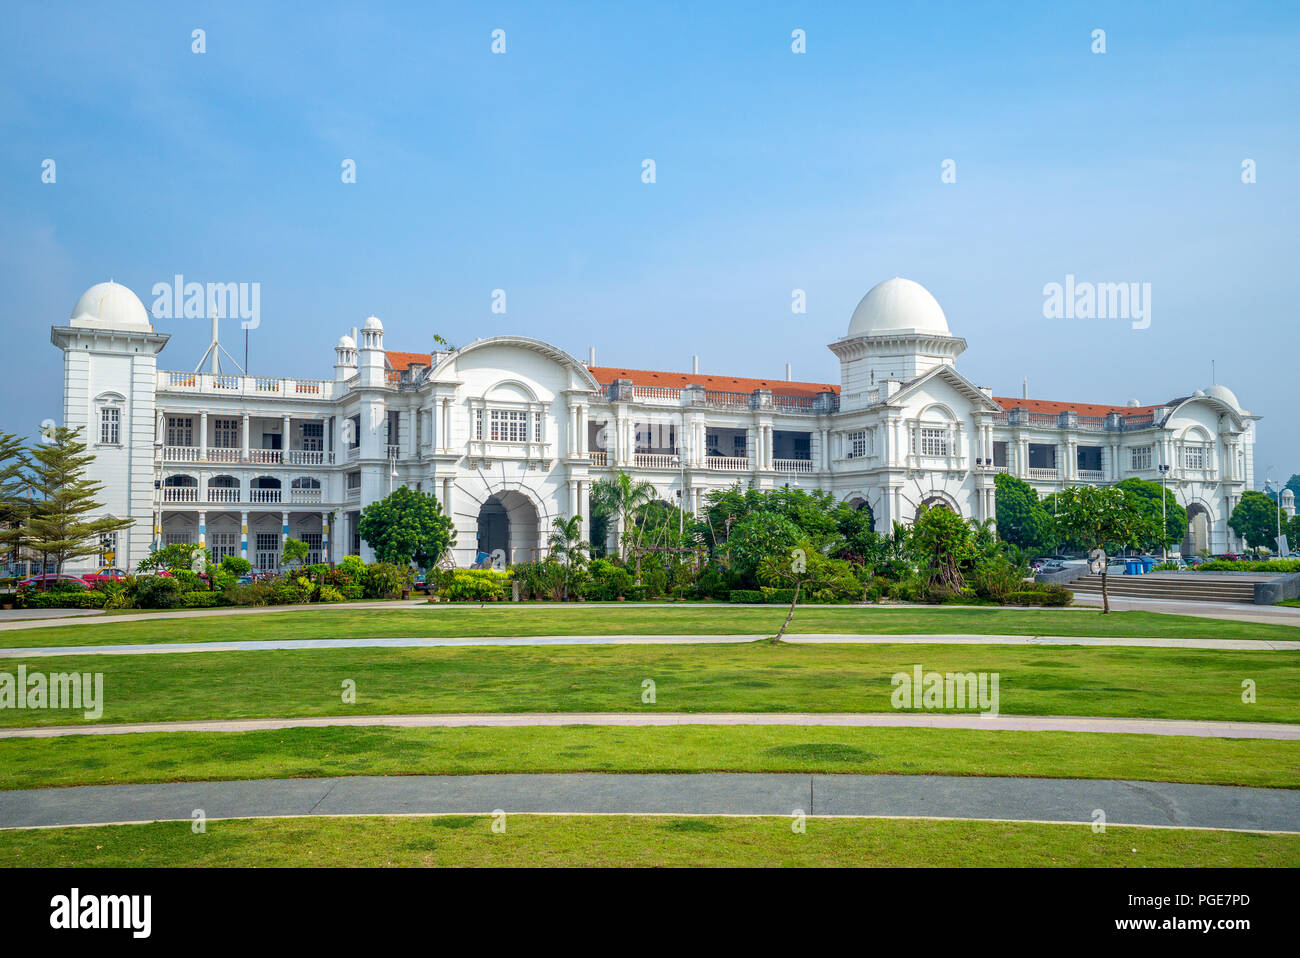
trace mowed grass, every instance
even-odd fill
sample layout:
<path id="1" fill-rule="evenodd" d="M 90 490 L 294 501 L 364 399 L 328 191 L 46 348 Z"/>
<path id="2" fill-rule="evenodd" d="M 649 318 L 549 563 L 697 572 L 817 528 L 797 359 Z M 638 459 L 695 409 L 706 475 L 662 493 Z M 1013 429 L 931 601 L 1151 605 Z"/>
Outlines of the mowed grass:
<path id="1" fill-rule="evenodd" d="M 162 618 L 121 622 L 110 617 L 81 620 L 77 623 L 0 631 L 0 648 L 78 645 L 376 637 L 502 637 L 532 635 L 719 634 L 773 635 L 787 612 L 781 607 L 710 605 L 638 606 L 518 604 L 461 607 L 442 604 L 399 609 L 332 609 Z M 1300 627 L 1133 611 L 1105 614 L 1089 609 L 1037 609 L 847 606 L 798 609 L 791 627 L 793 632 L 880 634 L 984 634 L 1135 637 L 1226 638 L 1256 640 L 1300 640 Z"/>
<path id="2" fill-rule="evenodd" d="M 896 866 L 913 867 L 1294 867 L 1300 864 L 1300 836 L 1111 826 L 1098 835 L 1088 825 L 877 819 L 808 819 L 805 833 L 795 833 L 788 818 L 513 815 L 507 818 L 505 831 L 493 833 L 488 816 L 376 817 L 209 821 L 204 834 L 193 834 L 190 822 L 58 829 L 0 831 L 0 867 L 421 867 L 425 866 L 522 867 L 557 866 L 776 867 Z"/>
<path id="3" fill-rule="evenodd" d="M 186 732 L 0 740 L 0 787 L 15 789 L 59 786 L 363 775 L 608 772 L 665 773 L 738 772 L 815 772 L 926 775 L 961 775 L 1115 779 L 1300 788 L 1300 741 L 1289 741 L 1056 732 L 984 731 L 890 728 L 676 726 L 651 728 L 572 726 L 553 728 L 308 728 L 232 733 Z"/>
<path id="4" fill-rule="evenodd" d="M 794 645 L 757 641 L 731 645 L 683 645 L 357 649 L 80 656 L 4 660 L 3 669 L 14 673 L 20 664 L 41 673 L 103 672 L 105 701 L 101 723 L 235 718 L 414 713 L 638 711 L 655 712 L 893 712 L 891 675 L 921 666 L 927 671 L 998 673 L 1001 713 L 1288 722 L 1300 722 L 1300 653 L 1271 651 L 1206 651 L 1152 648 L 1096 648 L 942 645 Z M 0 726 L 82 724 L 81 711 L 24 708 L 0 710 Z M 1253 681 L 1257 702 L 1242 703 L 1242 685 Z M 654 682 L 655 703 L 642 703 L 646 680 Z M 355 704 L 342 701 L 348 688 L 355 688 Z"/>

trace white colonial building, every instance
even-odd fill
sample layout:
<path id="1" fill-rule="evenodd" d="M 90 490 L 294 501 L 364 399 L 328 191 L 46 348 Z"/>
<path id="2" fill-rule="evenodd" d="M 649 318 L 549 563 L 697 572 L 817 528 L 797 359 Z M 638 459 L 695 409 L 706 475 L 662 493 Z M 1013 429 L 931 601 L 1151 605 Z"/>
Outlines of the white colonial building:
<path id="1" fill-rule="evenodd" d="M 1220 551 L 1237 546 L 1225 520 L 1245 489 L 1252 488 L 1255 421 L 1229 389 L 1217 385 L 1157 405 L 1109 405 L 999 397 L 964 377 L 954 365 L 967 343 L 951 333 L 942 308 L 922 286 L 898 277 L 874 286 L 854 311 L 845 336 L 828 345 L 841 362 L 839 384 L 602 367 L 528 336 L 496 336 L 432 353 L 388 352 L 377 317 L 337 340 L 333 379 L 303 379 L 156 368 L 168 336 L 154 331 L 142 302 L 126 287 L 103 282 L 81 296 L 67 324 L 52 327 L 52 342 L 64 351 L 64 423 L 86 430 L 110 515 L 135 521 L 115 542 L 117 565 L 135 565 L 155 543 L 201 542 L 217 555 L 244 555 L 258 567 L 275 568 L 286 535 L 309 542 L 315 562 L 369 551 L 356 532 L 360 509 L 402 484 L 435 494 L 459 531 L 454 561 L 463 567 L 499 549 L 513 562 L 542 555 L 555 517 L 589 513 L 590 484 L 621 469 L 654 483 L 665 501 L 699 511 L 704 493 L 734 485 L 822 489 L 871 510 L 878 529 L 913 520 L 920 505 L 940 503 L 979 521 L 995 516 L 995 475 L 1009 471 L 1045 494 L 1076 483 L 1111 483 L 1130 476 L 1166 480 L 1190 515 L 1185 549 Z"/>

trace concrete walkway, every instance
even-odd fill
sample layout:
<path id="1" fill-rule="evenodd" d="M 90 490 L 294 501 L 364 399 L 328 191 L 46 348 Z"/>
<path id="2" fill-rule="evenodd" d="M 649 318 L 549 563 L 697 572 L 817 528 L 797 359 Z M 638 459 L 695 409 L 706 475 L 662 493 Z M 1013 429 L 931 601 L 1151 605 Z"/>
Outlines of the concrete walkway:
<path id="1" fill-rule="evenodd" d="M 702 644 L 743 644 L 761 640 L 763 636 L 746 635 L 593 635 L 486 637 L 399 637 L 316 639 L 279 639 L 200 642 L 0 648 L 0 659 L 22 659 L 65 656 L 168 654 L 191 653 L 385 648 L 389 649 L 494 646 L 655 645 Z M 825 634 L 788 634 L 783 641 L 799 644 L 943 644 L 976 645 L 1130 647 L 1252 651 L 1300 651 L 1300 641 L 1271 641 L 1234 639 L 1132 638 L 995 635 L 901 634 L 889 635 Z"/>
<path id="2" fill-rule="evenodd" d="M 1110 600 L 1111 611 L 1144 611 L 1246 622 L 1292 626 L 1300 626 L 1300 608 L 1284 606 L 1254 605 L 1243 603 L 1220 603 L 1111 595 Z M 1100 609 L 1102 605 L 1101 595 L 1076 593 L 1073 607 L 1087 609 Z"/>
<path id="3" fill-rule="evenodd" d="M 927 728 L 943 729 L 1045 731 L 1288 740 L 1300 740 L 1300 724 L 1071 716 L 992 715 L 964 713 L 946 714 L 907 712 L 858 713 L 714 713 L 595 712 L 589 713 L 452 713 L 389 715 L 357 715 L 107 724 L 89 724 L 0 729 L 0 738 L 47 738 L 80 735 L 109 735 L 160 732 L 206 732 L 229 733 L 296 728 L 343 727 L 538 727 L 583 726 L 657 727 L 668 726 L 797 726 Z"/>
<path id="4" fill-rule="evenodd" d="M 944 818 L 1091 824 L 1102 810 L 1106 824 L 1290 832 L 1300 831 L 1300 790 L 1100 780 L 810 774 L 581 774 L 358 777 L 96 786 L 0 792 L 0 828 L 22 828 L 163 821 L 189 822 L 200 808 L 208 820 L 302 816 L 490 814 L 499 809 L 508 814 L 793 815 Z"/>

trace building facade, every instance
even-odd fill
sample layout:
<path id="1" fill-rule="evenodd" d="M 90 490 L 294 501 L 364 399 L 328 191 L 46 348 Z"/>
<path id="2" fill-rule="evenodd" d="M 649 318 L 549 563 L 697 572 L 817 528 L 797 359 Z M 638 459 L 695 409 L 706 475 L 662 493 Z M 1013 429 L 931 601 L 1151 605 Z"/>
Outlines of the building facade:
<path id="1" fill-rule="evenodd" d="M 351 552 L 372 558 L 356 529 L 361 509 L 403 484 L 435 495 L 454 521 L 458 536 L 452 560 L 462 568 L 493 554 L 515 563 L 543 555 L 555 518 L 579 514 L 587 528 L 592 483 L 621 469 L 654 484 L 664 501 L 698 512 L 708 491 L 735 486 L 819 489 L 871 510 L 877 529 L 912 521 L 921 505 L 942 504 L 976 521 L 995 517 L 995 476 L 1002 471 L 1021 477 L 1043 495 L 1076 484 L 1109 484 L 1131 476 L 1168 483 L 1190 515 L 1184 551 L 1222 551 L 1240 546 L 1226 524 L 1233 506 L 1253 484 L 1255 422 L 1228 388 L 1217 385 L 1157 405 L 1076 403 L 1001 397 L 963 377 L 955 365 L 967 342 L 951 333 L 939 303 L 919 284 L 895 277 L 872 288 L 853 312 L 846 335 L 828 345 L 840 362 L 840 383 L 815 383 L 604 367 L 527 336 L 494 336 L 451 350 L 416 353 L 386 350 L 382 323 L 374 316 L 336 342 L 332 379 L 249 376 L 212 367 L 195 373 L 157 368 L 167 335 L 155 332 L 140 300 L 124 286 L 102 282 L 81 296 L 67 324 L 52 327 L 51 340 L 64 354 L 64 424 L 81 429 L 97 459 L 92 477 L 105 484 L 105 513 L 134 522 L 105 546 L 119 565 L 134 566 L 156 544 L 199 542 L 217 557 L 240 554 L 262 569 L 276 568 L 285 537 L 307 541 L 314 561 L 336 562 Z"/>

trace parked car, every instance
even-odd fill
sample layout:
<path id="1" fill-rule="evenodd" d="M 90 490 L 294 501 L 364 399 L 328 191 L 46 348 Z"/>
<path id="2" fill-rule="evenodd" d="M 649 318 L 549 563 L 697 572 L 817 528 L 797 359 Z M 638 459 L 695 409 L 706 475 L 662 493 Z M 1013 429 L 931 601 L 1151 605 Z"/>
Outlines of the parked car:
<path id="1" fill-rule="evenodd" d="M 118 567 L 102 566 L 94 572 L 86 574 L 82 577 L 87 584 L 94 587 L 103 582 L 114 581 L 123 581 L 127 576 L 126 571 Z"/>
<path id="2" fill-rule="evenodd" d="M 82 577 L 66 573 L 45 573 L 47 574 L 33 576 L 18 583 L 18 589 L 35 588 L 49 588 L 57 582 L 72 582 L 88 588 L 88 583 Z"/>
<path id="3" fill-rule="evenodd" d="M 428 586 L 425 573 L 419 573 L 414 578 L 412 587 L 415 591 L 426 592 L 428 591 Z"/>

